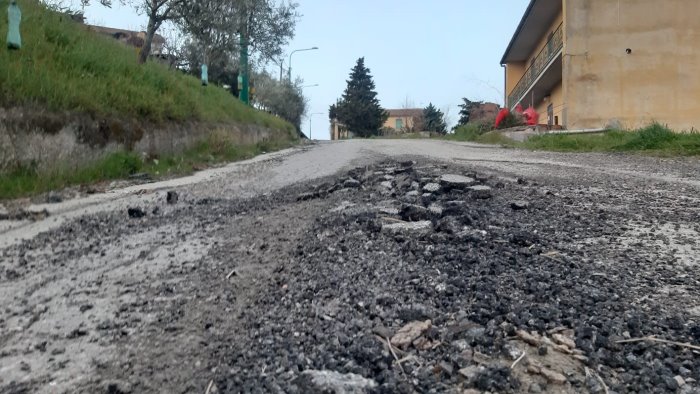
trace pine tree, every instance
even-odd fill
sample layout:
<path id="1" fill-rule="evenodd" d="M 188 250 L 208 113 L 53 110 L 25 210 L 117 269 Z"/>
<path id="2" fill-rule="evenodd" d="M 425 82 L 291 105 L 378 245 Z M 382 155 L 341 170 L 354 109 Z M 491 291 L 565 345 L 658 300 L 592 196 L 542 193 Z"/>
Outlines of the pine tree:
<path id="1" fill-rule="evenodd" d="M 347 86 L 341 99 L 329 109 L 329 116 L 334 116 L 352 132 L 359 137 L 368 137 L 374 135 L 378 135 L 380 130 L 388 117 L 388 113 L 381 107 L 375 90 L 375 86 L 369 69 L 365 67 L 364 58 L 360 58 L 350 74 L 350 78 L 347 82 Z"/>
<path id="2" fill-rule="evenodd" d="M 454 127 L 458 127 L 469 123 L 472 111 L 477 108 L 484 103 L 480 101 L 472 101 L 466 98 L 463 98 L 464 103 L 459 105 L 460 110 L 459 112 L 460 118 L 458 124 Z"/>
<path id="3" fill-rule="evenodd" d="M 443 134 L 447 133 L 447 125 L 444 119 L 444 114 L 431 103 L 424 109 L 423 114 L 425 126 L 425 131 L 435 132 Z"/>

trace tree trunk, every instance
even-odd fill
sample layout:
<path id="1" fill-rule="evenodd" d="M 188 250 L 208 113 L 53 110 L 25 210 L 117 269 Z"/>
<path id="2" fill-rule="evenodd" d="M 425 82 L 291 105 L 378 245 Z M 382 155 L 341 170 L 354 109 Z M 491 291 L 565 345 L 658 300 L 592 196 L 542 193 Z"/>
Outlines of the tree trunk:
<path id="1" fill-rule="evenodd" d="M 144 64 L 147 60 L 150 54 L 153 38 L 157 29 L 157 22 L 153 16 L 149 16 L 149 20 L 143 47 L 141 49 L 139 56 L 139 63 Z"/>

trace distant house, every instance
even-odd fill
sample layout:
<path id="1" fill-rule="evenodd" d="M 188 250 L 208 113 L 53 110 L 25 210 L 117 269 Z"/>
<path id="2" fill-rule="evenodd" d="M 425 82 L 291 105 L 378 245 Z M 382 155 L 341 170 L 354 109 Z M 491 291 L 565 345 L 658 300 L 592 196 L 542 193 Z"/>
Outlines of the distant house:
<path id="1" fill-rule="evenodd" d="M 108 36 L 126 45 L 141 49 L 145 42 L 146 32 L 142 31 L 134 31 L 122 29 L 99 26 L 91 25 L 85 25 L 89 31 L 92 31 L 102 35 Z M 158 34 L 155 34 L 152 41 L 151 50 L 151 56 L 156 57 L 164 56 L 165 38 Z"/>
<path id="2" fill-rule="evenodd" d="M 330 123 L 330 136 L 331 140 L 336 140 L 352 138 L 353 137 L 352 133 L 348 131 L 347 127 L 336 119 L 332 119 Z"/>
<path id="3" fill-rule="evenodd" d="M 384 124 L 384 129 L 390 129 L 398 133 L 402 133 L 416 131 L 422 131 L 417 129 L 422 129 L 423 109 L 415 108 L 410 109 L 387 109 L 389 116 Z"/>
<path id="4" fill-rule="evenodd" d="M 415 109 L 392 109 L 386 110 L 389 116 L 383 126 L 383 134 L 398 134 L 416 131 L 422 131 L 423 123 L 423 109 L 413 108 Z M 343 124 L 334 119 L 330 122 L 330 134 L 331 140 L 348 139 L 354 137 L 353 133 Z"/>

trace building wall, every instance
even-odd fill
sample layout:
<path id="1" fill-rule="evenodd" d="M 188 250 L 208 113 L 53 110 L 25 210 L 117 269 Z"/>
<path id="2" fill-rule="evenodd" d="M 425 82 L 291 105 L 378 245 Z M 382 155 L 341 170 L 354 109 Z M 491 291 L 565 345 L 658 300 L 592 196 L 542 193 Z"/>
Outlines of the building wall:
<path id="1" fill-rule="evenodd" d="M 697 20 L 700 13 L 700 0 L 616 0 L 564 0 L 566 46 L 563 66 L 564 92 L 566 99 L 567 129 L 585 129 L 612 126 L 636 128 L 657 120 L 677 130 L 700 129 L 700 25 Z"/>
<path id="2" fill-rule="evenodd" d="M 406 128 L 412 128 L 414 124 L 414 120 L 413 117 L 401 117 L 389 116 L 384 124 L 384 128 L 389 128 L 396 129 L 396 120 L 398 119 L 402 119 L 403 121 L 403 127 Z"/>
<path id="3" fill-rule="evenodd" d="M 549 99 L 541 101 L 535 108 L 540 115 L 539 122 L 541 124 L 548 124 L 548 108 L 551 103 L 553 107 L 553 116 L 558 118 L 558 123 L 552 120 L 553 125 L 565 125 L 564 113 L 565 103 L 563 89 L 563 84 L 560 84 L 552 90 Z"/>

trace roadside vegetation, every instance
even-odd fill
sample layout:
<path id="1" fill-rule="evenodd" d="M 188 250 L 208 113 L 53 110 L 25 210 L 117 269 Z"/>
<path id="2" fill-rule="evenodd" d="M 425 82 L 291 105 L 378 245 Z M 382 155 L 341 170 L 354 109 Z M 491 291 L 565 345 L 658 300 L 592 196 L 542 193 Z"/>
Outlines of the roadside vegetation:
<path id="1" fill-rule="evenodd" d="M 192 148 L 180 154 L 174 155 L 164 155 L 156 159 L 145 159 L 137 153 L 124 151 L 116 152 L 91 165 L 77 168 L 60 165 L 48 172 L 38 172 L 31 168 L 19 168 L 10 173 L 0 175 L 0 200 L 4 200 L 35 195 L 76 185 L 89 185 L 111 180 L 126 179 L 136 174 L 144 175 L 148 178 L 156 180 L 191 174 L 195 171 L 225 163 L 249 159 L 257 155 L 283 149 L 293 145 L 295 141 L 268 141 L 250 145 L 238 145 L 213 133 L 208 140 L 201 141 Z"/>
<path id="2" fill-rule="evenodd" d="M 23 49 L 16 51 L 0 51 L 0 107 L 24 106 L 45 108 L 49 110 L 89 113 L 95 116 L 111 116 L 142 119 L 155 122 L 191 120 L 214 122 L 229 121 L 251 123 L 278 128 L 292 128 L 289 124 L 278 118 L 245 106 L 227 90 L 213 86 L 203 88 L 199 79 L 152 62 L 139 66 L 135 49 L 121 44 L 115 40 L 92 33 L 66 15 L 48 10 L 37 1 L 22 2 L 23 21 L 22 28 Z M 7 24 L 0 24 L 0 37 L 7 35 Z"/>
<path id="3" fill-rule="evenodd" d="M 500 131 L 492 130 L 482 124 L 470 123 L 455 129 L 453 134 L 447 137 L 452 140 L 496 144 L 533 150 L 544 150 L 564 152 L 636 152 L 660 156 L 695 156 L 700 155 L 700 133 L 696 131 L 677 133 L 662 125 L 655 123 L 643 128 L 631 131 L 611 130 L 599 133 L 583 134 L 549 134 L 531 137 L 526 142 L 518 142 L 508 139 Z"/>

